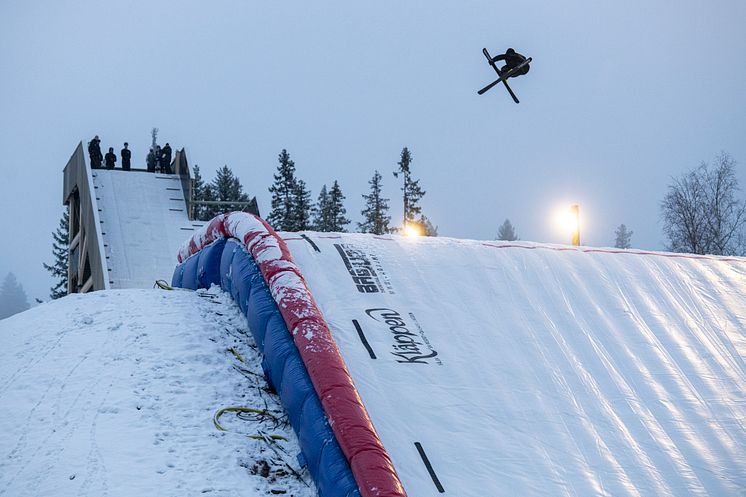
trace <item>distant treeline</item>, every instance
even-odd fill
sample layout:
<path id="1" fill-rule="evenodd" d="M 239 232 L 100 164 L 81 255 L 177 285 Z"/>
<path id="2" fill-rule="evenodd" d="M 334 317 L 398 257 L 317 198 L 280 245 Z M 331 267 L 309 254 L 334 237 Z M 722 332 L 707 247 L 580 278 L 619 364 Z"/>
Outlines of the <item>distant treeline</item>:
<path id="1" fill-rule="evenodd" d="M 298 231 L 311 230 L 325 232 L 347 232 L 351 223 L 344 202 L 346 198 L 338 181 L 323 185 L 315 201 L 305 181 L 298 177 L 295 163 L 284 148 L 278 156 L 278 163 L 273 183 L 269 188 L 271 195 L 271 209 L 265 218 L 277 231 Z M 412 154 L 405 146 L 401 152 L 397 168 L 393 171 L 394 177 L 404 180 L 401 188 L 404 214 L 401 226 L 393 226 L 389 212 L 389 198 L 383 197 L 383 177 L 377 169 L 369 181 L 370 192 L 362 195 L 365 205 L 361 211 L 362 221 L 357 223 L 357 232 L 383 234 L 396 232 L 405 227 L 428 236 L 437 236 L 437 229 L 422 212 L 420 201 L 426 192 L 419 187 L 419 180 L 413 178 L 411 171 Z M 214 179 L 207 184 L 202 177 L 199 167 L 195 165 L 193 175 L 193 200 L 200 201 L 245 202 L 250 200 L 239 180 L 227 165 L 219 169 Z M 240 205 L 203 205 L 195 205 L 194 217 L 200 220 L 208 220 L 220 213 L 235 210 L 242 210 Z"/>

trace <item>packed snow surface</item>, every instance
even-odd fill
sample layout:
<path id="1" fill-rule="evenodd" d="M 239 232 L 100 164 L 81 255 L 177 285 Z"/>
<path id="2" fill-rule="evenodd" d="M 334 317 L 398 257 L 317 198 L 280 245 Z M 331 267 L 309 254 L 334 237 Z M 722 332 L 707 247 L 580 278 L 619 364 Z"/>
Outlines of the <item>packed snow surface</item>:
<path id="1" fill-rule="evenodd" d="M 577 495 L 639 496 L 746 495 L 746 259 L 691 258 L 662 254 L 602 251 L 543 245 L 351 234 L 283 233 L 285 239 L 331 329 L 362 398 L 408 494 L 413 497 L 452 495 L 463 497 Z"/>
<path id="2" fill-rule="evenodd" d="M 227 294 L 217 291 L 113 290 L 69 296 L 0 321 L 0 496 L 165 496 L 190 495 L 263 496 L 272 494 L 305 497 L 317 495 L 308 473 L 300 468 L 296 458 L 299 448 L 276 397 L 266 391 L 258 354 L 243 316 Z M 227 411 L 218 421 L 226 431 L 218 431 L 212 417 L 219 408 L 235 406 L 262 409 L 272 416 L 248 417 Z M 246 437 L 259 434 L 284 436 L 291 441 L 267 442 Z"/>
<path id="3" fill-rule="evenodd" d="M 189 221 L 180 178 L 176 175 L 160 174 L 136 171 L 93 169 L 92 173 L 95 193 L 95 201 L 99 214 L 109 279 L 109 288 L 151 288 L 155 279 L 170 280 L 175 264 L 175 255 L 183 241 L 205 223 Z"/>

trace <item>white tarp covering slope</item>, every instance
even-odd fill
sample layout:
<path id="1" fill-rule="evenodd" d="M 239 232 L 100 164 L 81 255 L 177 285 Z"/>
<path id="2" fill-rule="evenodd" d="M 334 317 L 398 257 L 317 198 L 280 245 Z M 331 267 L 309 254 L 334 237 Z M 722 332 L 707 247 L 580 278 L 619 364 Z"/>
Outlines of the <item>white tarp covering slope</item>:
<path id="1" fill-rule="evenodd" d="M 316 496 L 309 474 L 300 471 L 305 483 L 291 473 L 289 466 L 300 472 L 295 456 L 300 451 L 292 430 L 282 423 L 246 421 L 227 413 L 218 420 L 228 431 L 217 431 L 212 416 L 218 408 L 238 406 L 268 409 L 281 419 L 284 413 L 276 397 L 265 393 L 260 361 L 244 318 L 229 296 L 217 290 L 195 292 L 130 289 L 71 295 L 0 321 L 0 496 L 98 497 L 103 496 L 263 496 L 275 494 L 299 497 Z M 260 432 L 290 438 L 269 444 L 245 437 Z M 245 362 L 226 350 L 233 347 Z"/>
<path id="2" fill-rule="evenodd" d="M 104 244 L 104 250 L 107 260 L 110 288 L 152 288 L 155 279 L 170 280 L 176 263 L 175 255 L 183 241 L 191 235 L 196 227 L 205 224 L 201 222 L 193 223 L 189 221 L 181 183 L 179 176 L 133 171 L 94 169 L 92 173 Z"/>
<path id="3" fill-rule="evenodd" d="M 746 495 L 746 259 L 719 261 L 630 254 L 594 253 L 521 243 L 522 247 L 498 248 L 500 244 L 448 239 L 384 237 L 306 233 L 320 251 L 296 234 L 285 233 L 285 239 L 333 333 L 373 421 L 409 496 L 603 495 L 620 496 Z"/>

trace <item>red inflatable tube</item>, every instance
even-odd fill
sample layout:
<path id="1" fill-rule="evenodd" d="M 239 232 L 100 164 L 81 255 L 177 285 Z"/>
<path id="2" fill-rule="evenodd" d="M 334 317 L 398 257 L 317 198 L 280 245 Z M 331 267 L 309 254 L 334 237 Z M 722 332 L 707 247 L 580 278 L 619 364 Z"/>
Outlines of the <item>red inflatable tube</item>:
<path id="1" fill-rule="evenodd" d="M 407 497 L 390 458 L 380 440 L 352 380 L 330 331 L 285 243 L 265 221 L 251 214 L 236 212 L 217 216 L 191 238 L 178 252 L 179 263 L 219 238 L 235 238 L 241 241 L 257 263 L 298 349 L 338 442 L 348 461 L 363 497 Z"/>

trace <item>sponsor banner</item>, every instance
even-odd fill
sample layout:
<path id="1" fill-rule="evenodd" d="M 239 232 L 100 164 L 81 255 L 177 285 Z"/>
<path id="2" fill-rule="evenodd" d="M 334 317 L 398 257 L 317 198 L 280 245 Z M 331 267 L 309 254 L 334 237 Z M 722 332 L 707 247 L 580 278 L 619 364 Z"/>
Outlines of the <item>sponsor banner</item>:
<path id="1" fill-rule="evenodd" d="M 378 257 L 374 254 L 350 244 L 343 244 L 333 244 L 340 256 L 358 291 L 362 293 L 382 293 L 395 294 L 389 278 L 382 266 Z"/>
<path id="2" fill-rule="evenodd" d="M 422 364 L 426 365 L 433 364 L 442 365 L 442 360 L 438 357 L 438 353 L 432 345 L 413 313 L 409 312 L 407 315 L 409 319 L 405 319 L 398 311 L 388 308 L 371 308 L 365 310 L 365 314 L 374 321 L 383 325 L 390 335 L 391 343 L 390 355 L 394 358 L 397 363 L 406 364 Z"/>

